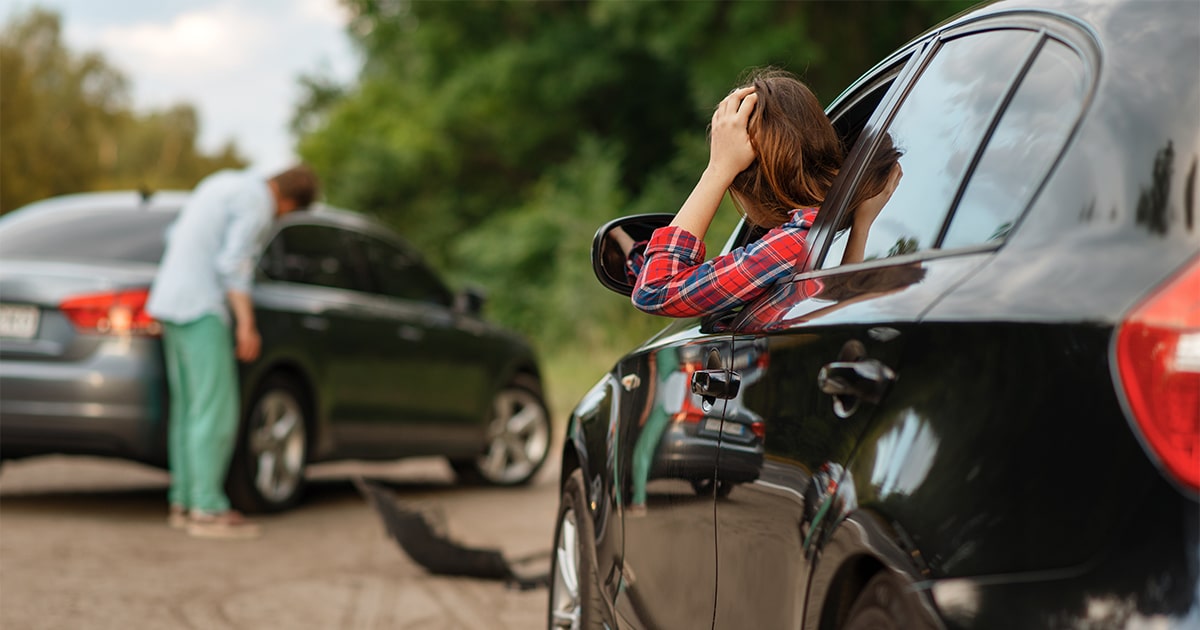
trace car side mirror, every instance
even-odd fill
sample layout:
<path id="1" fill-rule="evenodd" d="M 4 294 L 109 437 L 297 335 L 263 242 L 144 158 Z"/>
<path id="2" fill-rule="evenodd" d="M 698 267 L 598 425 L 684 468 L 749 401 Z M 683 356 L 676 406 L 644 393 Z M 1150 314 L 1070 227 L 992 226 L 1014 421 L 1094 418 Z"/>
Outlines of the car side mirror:
<path id="1" fill-rule="evenodd" d="M 606 223 L 596 232 L 591 251 L 592 264 L 595 275 L 602 285 L 615 292 L 628 296 L 632 294 L 636 278 L 631 276 L 627 264 L 631 253 L 643 247 L 656 229 L 667 226 L 674 218 L 674 214 L 642 214 L 619 218 Z"/>
<path id="2" fill-rule="evenodd" d="M 471 286 L 463 289 L 455 294 L 453 308 L 455 312 L 462 314 L 474 316 L 481 316 L 486 299 L 486 293 L 482 288 Z"/>

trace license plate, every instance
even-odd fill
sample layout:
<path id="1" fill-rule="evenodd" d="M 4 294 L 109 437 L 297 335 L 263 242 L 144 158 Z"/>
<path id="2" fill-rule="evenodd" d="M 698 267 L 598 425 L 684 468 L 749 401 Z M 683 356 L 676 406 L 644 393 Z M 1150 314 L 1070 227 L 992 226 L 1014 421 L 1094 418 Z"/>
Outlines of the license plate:
<path id="1" fill-rule="evenodd" d="M 741 436 L 745 430 L 745 426 L 735 422 L 723 422 L 719 419 L 710 418 L 705 420 L 704 427 L 704 431 L 717 433 L 722 432 L 727 435 L 736 436 Z"/>
<path id="2" fill-rule="evenodd" d="M 36 306 L 0 305 L 0 337 L 18 339 L 31 339 L 36 335 L 39 321 L 40 311 Z"/>

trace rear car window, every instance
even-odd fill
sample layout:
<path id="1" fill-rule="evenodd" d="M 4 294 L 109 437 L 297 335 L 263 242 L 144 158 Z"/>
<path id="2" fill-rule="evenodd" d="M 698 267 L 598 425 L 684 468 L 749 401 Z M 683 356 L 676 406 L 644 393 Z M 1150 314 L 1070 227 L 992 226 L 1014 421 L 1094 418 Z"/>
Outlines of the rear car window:
<path id="1" fill-rule="evenodd" d="M 64 210 L 6 217 L 0 224 L 0 256 L 7 258 L 40 258 L 157 263 L 161 259 L 165 246 L 166 232 L 176 215 L 175 211 L 130 209 Z"/>
<path id="2" fill-rule="evenodd" d="M 1092 80 L 1082 57 L 1073 48 L 1044 33 L 1022 30 L 993 30 L 950 39 L 938 50 L 886 128 L 898 148 L 906 153 L 899 159 L 905 173 L 896 191 L 870 229 L 862 260 L 881 259 L 933 249 L 951 249 L 1000 244 L 1009 234 L 1060 154 L 1085 104 Z M 836 267 L 842 260 L 850 230 L 842 230 L 832 243 L 822 268 Z"/>
<path id="3" fill-rule="evenodd" d="M 1083 61 L 1079 55 L 1062 43 L 1049 39 L 1037 56 L 998 123 L 959 204 L 940 247 L 947 249 L 1001 240 L 1006 237 L 1041 183 L 1067 139 L 1076 116 L 1083 107 L 1090 83 Z"/>
<path id="4" fill-rule="evenodd" d="M 904 174 L 895 192 L 870 229 L 863 258 L 867 261 L 914 253 L 934 247 L 960 184 L 970 167 L 972 156 L 985 138 L 994 115 L 1017 71 L 1037 41 L 1036 33 L 1020 30 L 1002 30 L 948 41 L 942 46 L 902 103 L 886 130 L 904 154 L 900 159 Z M 825 269 L 841 263 L 849 232 L 845 230 L 835 238 L 825 259 Z"/>

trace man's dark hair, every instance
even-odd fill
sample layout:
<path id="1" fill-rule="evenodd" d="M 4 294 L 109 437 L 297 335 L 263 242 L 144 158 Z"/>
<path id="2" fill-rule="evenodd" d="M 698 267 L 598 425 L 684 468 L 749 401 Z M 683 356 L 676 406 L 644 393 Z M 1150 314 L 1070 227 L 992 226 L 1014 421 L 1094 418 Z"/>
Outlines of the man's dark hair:
<path id="1" fill-rule="evenodd" d="M 298 209 L 306 209 L 318 195 L 319 189 L 318 180 L 314 171 L 306 165 L 300 164 L 275 175 L 270 181 L 275 184 L 281 197 L 293 200 L 296 204 Z"/>

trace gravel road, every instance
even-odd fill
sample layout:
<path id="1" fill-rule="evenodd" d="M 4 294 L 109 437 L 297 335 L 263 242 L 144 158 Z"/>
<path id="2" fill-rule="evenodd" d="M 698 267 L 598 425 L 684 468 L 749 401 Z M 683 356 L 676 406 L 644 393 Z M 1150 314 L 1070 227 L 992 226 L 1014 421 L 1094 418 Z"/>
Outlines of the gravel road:
<path id="1" fill-rule="evenodd" d="M 349 481 L 356 474 L 382 483 L 411 505 L 442 512 L 451 538 L 472 546 L 501 548 L 509 558 L 550 550 L 557 499 L 557 462 L 551 461 L 531 486 L 515 490 L 456 486 L 448 466 L 438 459 L 409 460 L 393 464 L 338 463 L 315 466 L 306 502 L 289 513 L 261 518 L 265 536 L 255 541 L 218 541 L 194 539 L 165 525 L 166 473 L 135 464 L 95 458 L 46 457 L 5 463 L 0 476 L 0 626 L 3 630 L 46 629 L 350 629 L 527 629 L 545 627 L 546 589 L 518 591 L 496 582 L 430 576 L 385 535 L 381 521 Z"/>

